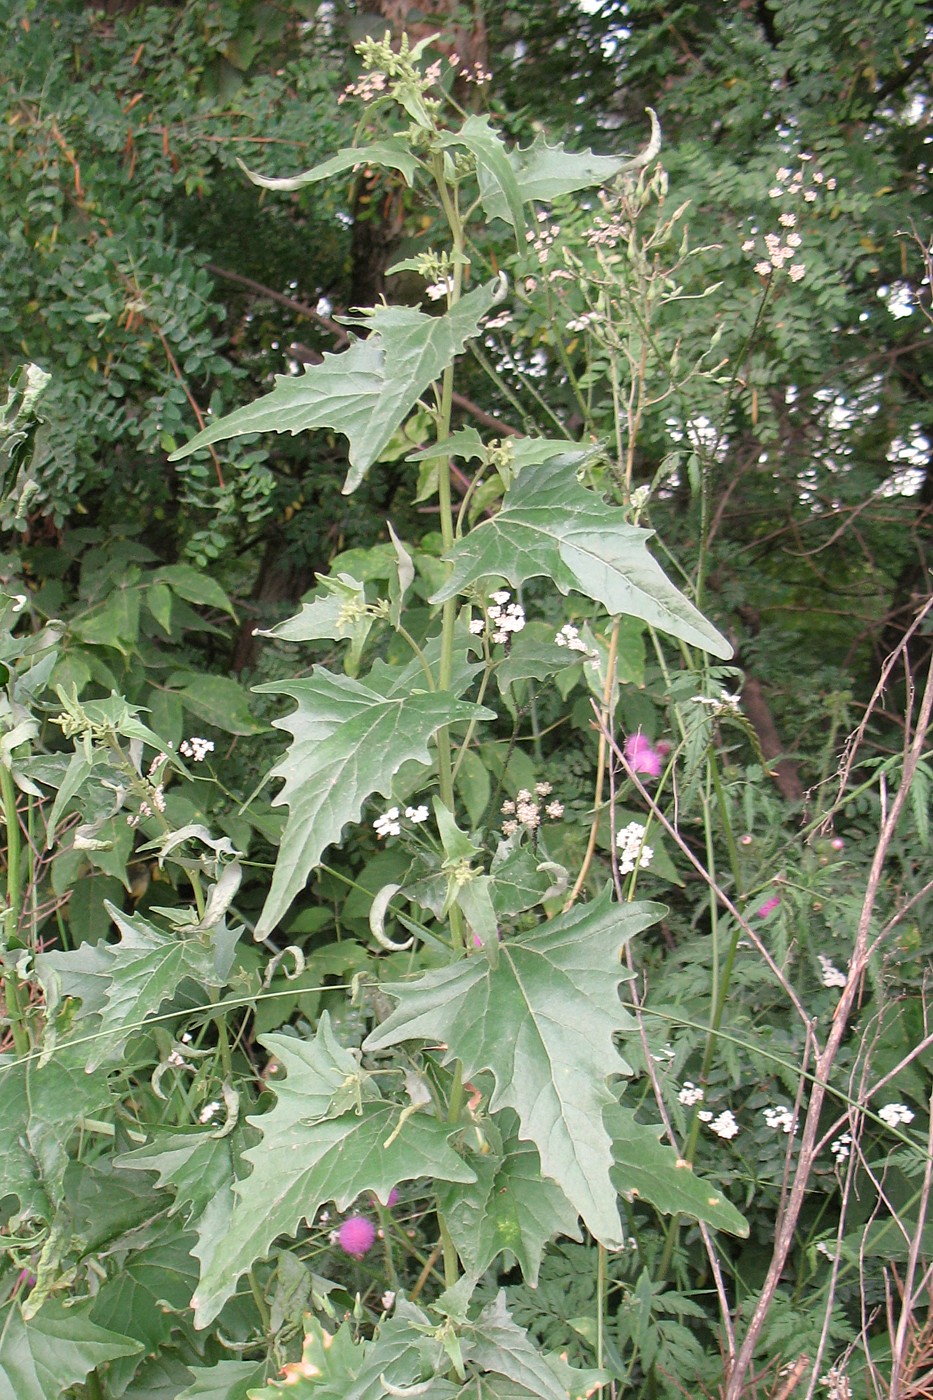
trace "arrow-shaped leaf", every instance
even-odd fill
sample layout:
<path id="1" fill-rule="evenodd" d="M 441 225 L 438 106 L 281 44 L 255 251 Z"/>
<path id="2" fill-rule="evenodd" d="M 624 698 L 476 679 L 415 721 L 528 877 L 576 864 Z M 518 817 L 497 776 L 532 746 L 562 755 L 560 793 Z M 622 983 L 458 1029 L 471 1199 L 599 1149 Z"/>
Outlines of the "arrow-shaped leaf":
<path id="1" fill-rule="evenodd" d="M 380 306 L 361 321 L 371 332 L 366 340 L 357 340 L 342 354 L 325 354 L 321 364 L 306 367 L 303 375 L 277 375 L 275 388 L 262 398 L 219 419 L 171 455 L 174 461 L 212 443 L 246 434 L 268 431 L 297 433 L 313 428 L 330 427 L 344 434 L 350 442 L 350 469 L 342 490 L 348 494 L 357 487 L 417 400 L 479 331 L 482 319 L 502 293 L 497 279 L 468 293 L 446 315 L 434 316 L 409 307 Z"/>
<path id="2" fill-rule="evenodd" d="M 371 165 L 398 170 L 410 186 L 413 182 L 415 175 L 421 164 L 403 138 L 388 137 L 384 141 L 360 147 L 343 148 L 332 157 L 298 176 L 280 178 L 264 176 L 249 169 L 242 161 L 238 163 L 251 181 L 257 185 L 272 190 L 293 191 L 351 169 Z"/>
<path id="3" fill-rule="evenodd" d="M 528 149 L 514 148 L 507 154 L 512 180 L 508 183 L 499 178 L 497 169 L 490 160 L 478 161 L 478 177 L 484 211 L 491 218 L 501 218 L 520 230 L 514 212 L 516 191 L 520 203 L 549 203 L 560 196 L 588 188 L 605 185 L 624 171 L 643 168 L 659 153 L 661 136 L 656 114 L 648 108 L 651 124 L 651 135 L 646 149 L 633 157 L 596 155 L 591 151 L 576 153 L 567 151 L 563 145 L 550 146 L 540 133 Z M 485 122 L 485 118 L 471 117 L 467 124 Z M 474 136 L 474 145 L 479 137 L 478 131 Z"/>
<path id="4" fill-rule="evenodd" d="M 431 601 L 445 601 L 482 577 L 506 578 L 514 587 L 535 576 L 550 576 L 564 595 L 574 590 L 600 603 L 614 616 L 635 616 L 661 630 L 726 660 L 734 649 L 669 580 L 645 548 L 653 532 L 629 524 L 620 508 L 610 506 L 596 493 L 580 485 L 575 476 L 576 453 L 563 457 L 552 457 L 536 466 L 525 466 L 507 494 L 500 513 L 478 525 L 445 556 L 453 563 L 452 575 Z"/>
<path id="5" fill-rule="evenodd" d="M 335 1117 L 319 1118 L 323 1095 L 329 1103 L 333 1092 L 331 1046 L 322 1044 L 320 1032 L 316 1041 L 307 1043 L 290 1036 L 270 1034 L 261 1041 L 288 1075 L 274 1082 L 277 1104 L 270 1112 L 246 1120 L 262 1133 L 262 1142 L 244 1154 L 254 1170 L 236 1185 L 234 1207 L 219 1240 L 202 1241 L 194 1251 L 205 1265 L 194 1303 L 198 1327 L 208 1325 L 234 1291 L 238 1279 L 256 1259 L 266 1254 L 277 1235 L 294 1235 L 302 1219 L 312 1220 L 319 1206 L 331 1200 L 342 1211 L 364 1192 L 374 1192 L 384 1201 L 396 1183 L 424 1176 L 440 1180 L 471 1182 L 475 1175 L 448 1143 L 453 1127 L 421 1112 L 402 1119 L 400 1105 L 386 1101 L 361 1103 L 358 1108 Z"/>
<path id="6" fill-rule="evenodd" d="M 613 1045 L 613 1035 L 634 1025 L 619 1003 L 618 988 L 627 977 L 618 960 L 623 943 L 658 919 L 660 906 L 649 904 L 613 905 L 607 891 L 594 902 L 547 923 L 533 933 L 503 942 L 495 969 L 484 956 L 471 957 L 447 967 L 427 972 L 411 984 L 392 984 L 383 989 L 398 998 L 397 1010 L 365 1041 L 364 1049 L 379 1050 L 411 1038 L 446 1043 L 445 1062 L 461 1060 L 466 1079 L 488 1069 L 496 1081 L 489 1108 L 512 1107 L 519 1115 L 521 1136 L 537 1145 L 543 1173 L 555 1180 L 597 1238 L 613 1248 L 622 1245 L 616 1191 L 609 1178 L 612 1165 L 611 1138 L 603 1123 L 603 1110 L 614 1102 L 605 1080 L 628 1069 Z"/>
<path id="7" fill-rule="evenodd" d="M 283 916 L 295 895 L 300 891 L 328 845 L 337 840 L 345 824 L 360 818 L 363 804 L 374 792 L 388 797 L 395 772 L 407 761 L 429 762 L 428 741 L 442 726 L 471 718 L 494 718 L 490 711 L 442 692 L 380 693 L 370 685 L 314 667 L 309 678 L 270 683 L 256 688 L 260 691 L 290 695 L 299 703 L 296 712 L 274 722 L 294 736 L 288 752 L 271 773 L 286 780 L 273 805 L 288 804 L 289 812 L 268 897 L 254 933 L 257 940 L 264 939 Z M 387 667 L 383 676 L 388 686 L 394 678 Z"/>

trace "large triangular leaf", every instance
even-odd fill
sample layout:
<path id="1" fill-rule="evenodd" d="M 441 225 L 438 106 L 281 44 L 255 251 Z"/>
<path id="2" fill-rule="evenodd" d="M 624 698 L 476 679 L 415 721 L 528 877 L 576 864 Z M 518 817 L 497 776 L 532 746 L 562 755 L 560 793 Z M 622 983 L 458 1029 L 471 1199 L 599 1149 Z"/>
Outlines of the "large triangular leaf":
<path id="1" fill-rule="evenodd" d="M 0 1393 L 14 1400 L 55 1400 L 71 1387 L 82 1382 L 97 1367 L 117 1357 L 130 1356 L 143 1352 L 142 1343 L 99 1327 L 89 1319 L 89 1305 L 80 1304 L 67 1308 L 56 1300 L 49 1300 L 27 1325 L 15 1303 L 0 1311 Z"/>
<path id="2" fill-rule="evenodd" d="M 628 1068 L 613 1045 L 613 1035 L 634 1025 L 619 1003 L 618 988 L 628 975 L 620 966 L 619 954 L 624 942 L 659 918 L 661 906 L 646 904 L 613 905 L 607 891 L 595 901 L 552 920 L 532 933 L 502 942 L 496 968 L 482 955 L 422 975 L 411 984 L 392 984 L 384 988 L 400 1001 L 395 1011 L 365 1042 L 364 1049 L 379 1050 L 406 1040 L 423 1038 L 446 1043 L 445 1062 L 460 1060 L 467 1079 L 488 1069 L 496 1081 L 489 1108 L 513 1107 L 521 1119 L 521 1136 L 537 1145 L 543 1173 L 556 1181 L 598 1240 L 614 1248 L 623 1244 L 615 1189 L 611 1182 L 611 1138 L 603 1123 L 603 1110 L 614 1102 L 605 1080 Z"/>
<path id="3" fill-rule="evenodd" d="M 525 1330 L 514 1322 L 508 1311 L 504 1292 L 500 1291 L 495 1300 L 484 1308 L 476 1322 L 466 1329 L 461 1343 L 464 1359 L 485 1372 L 503 1377 L 506 1381 L 543 1400 L 583 1400 L 608 1378 L 605 1372 L 595 1370 L 581 1371 L 571 1367 L 562 1357 L 541 1353 Z"/>
<path id="4" fill-rule="evenodd" d="M 724 659 L 732 656 L 733 648 L 669 580 L 645 548 L 653 532 L 628 524 L 621 509 L 607 505 L 600 495 L 580 485 L 575 474 L 578 457 L 573 454 L 524 467 L 507 494 L 500 513 L 476 526 L 447 556 L 454 566 L 450 579 L 431 601 L 438 602 L 450 598 L 481 578 L 506 578 L 514 587 L 535 576 L 550 576 L 563 594 L 575 590 L 602 604 L 612 616 L 635 616 L 661 630 Z"/>
<path id="5" fill-rule="evenodd" d="M 633 1111 L 614 1105 L 606 1114 L 606 1125 L 612 1136 L 614 1161 L 613 1180 L 620 1193 L 629 1198 L 644 1198 L 665 1214 L 683 1214 L 740 1237 L 748 1236 L 748 1223 L 716 1186 L 694 1175 L 691 1164 L 678 1157 L 674 1149 L 660 1142 L 661 1128 L 636 1123 Z"/>
<path id="6" fill-rule="evenodd" d="M 604 185 L 626 171 L 643 167 L 656 156 L 660 147 L 660 131 L 655 114 L 649 109 L 651 135 L 647 148 L 634 157 L 596 155 L 589 151 L 577 153 L 567 151 L 561 143 L 551 147 L 541 133 L 528 149 L 514 148 L 507 155 L 515 190 L 521 203 L 549 203 L 560 196 L 586 188 Z M 484 212 L 491 218 L 502 218 L 518 229 L 513 211 L 515 200 L 512 184 L 501 180 L 491 161 L 478 162 L 478 175 Z M 466 125 L 487 121 L 473 116 Z"/>
<path id="7" fill-rule="evenodd" d="M 272 805 L 288 804 L 289 812 L 268 897 L 254 933 L 257 941 L 267 937 L 300 891 L 328 845 L 337 840 L 346 823 L 359 820 L 364 802 L 375 792 L 388 797 L 394 776 L 405 761 L 429 762 L 428 741 L 444 725 L 473 717 L 494 718 L 492 712 L 442 692 L 384 693 L 368 684 L 315 667 L 308 678 L 267 684 L 256 688 L 263 692 L 289 695 L 298 702 L 298 710 L 274 723 L 295 737 L 286 755 L 271 772 L 286 781 Z M 386 670 L 385 681 L 390 684 L 395 678 Z"/>
<path id="8" fill-rule="evenodd" d="M 68 1147 L 73 1131 L 84 1118 L 104 1114 L 112 1098 L 105 1075 L 85 1072 L 87 1046 L 60 1044 L 50 1061 L 0 1059 L 0 1197 L 15 1196 L 25 1217 L 51 1220 L 55 1205 L 62 1199 L 62 1180 L 69 1160 Z"/>
<path id="9" fill-rule="evenodd" d="M 92 1309 L 93 1320 L 99 1325 L 142 1342 L 148 1355 L 152 1355 L 166 1343 L 186 1312 L 196 1281 L 196 1267 L 190 1252 L 195 1237 L 180 1232 L 175 1223 L 162 1218 L 121 1242 L 129 1252 L 98 1290 Z M 121 1395 L 131 1381 L 136 1363 L 128 1358 L 113 1363 L 109 1377 L 111 1394 Z"/>
<path id="10" fill-rule="evenodd" d="M 163 932 L 139 915 L 125 915 L 108 901 L 104 904 L 120 931 L 120 942 L 112 947 L 106 973 L 107 981 L 103 1019 L 108 1033 L 88 1049 L 88 1068 L 119 1059 L 128 1038 L 148 1016 L 154 1014 L 174 995 L 182 981 L 189 977 L 204 985 L 215 983 L 212 949 L 202 938 Z"/>
<path id="11" fill-rule="evenodd" d="M 437 1200 L 466 1271 L 474 1278 L 484 1273 L 501 1254 L 512 1254 L 518 1262 L 525 1280 L 536 1287 L 543 1251 L 551 1239 L 561 1234 L 580 1239 L 576 1213 L 558 1186 L 541 1175 L 539 1154 L 534 1146 L 517 1137 L 517 1122 L 512 1110 L 502 1110 L 497 1119 L 504 1132 L 501 1154 L 474 1154 L 469 1159 L 478 1179 L 471 1185 L 438 1183 Z"/>
<path id="12" fill-rule="evenodd" d="M 176 1395 L 175 1400 L 251 1400 L 252 1396 L 264 1393 L 256 1388 L 261 1385 L 265 1369 L 265 1362 L 224 1360 L 211 1366 L 201 1367 L 189 1367 L 189 1372 L 194 1378 L 191 1384 Z"/>
<path id="13" fill-rule="evenodd" d="M 501 295 L 501 283 L 497 279 L 468 293 L 445 315 L 433 316 L 409 307 L 381 306 L 364 319 L 370 334 L 340 354 L 325 354 L 321 364 L 306 367 L 303 374 L 278 376 L 272 392 L 216 421 L 171 455 L 175 461 L 206 445 L 245 434 L 268 431 L 297 433 L 313 428 L 330 427 L 344 434 L 350 442 L 350 469 L 343 488 L 346 493 L 355 489 L 418 399 L 478 332 L 484 315 Z"/>
<path id="14" fill-rule="evenodd" d="M 474 1174 L 449 1144 L 452 1126 L 420 1112 L 403 1120 L 401 1106 L 387 1101 L 359 1102 L 357 1108 L 328 1118 L 320 1115 L 331 1111 L 334 1098 L 345 1086 L 334 1087 L 334 1057 L 331 1039 L 319 1029 L 316 1039 L 308 1043 L 289 1036 L 271 1034 L 261 1040 L 288 1076 L 274 1081 L 277 1103 L 270 1112 L 248 1119 L 249 1124 L 261 1132 L 263 1141 L 245 1153 L 254 1170 L 235 1186 L 235 1206 L 220 1238 L 209 1242 L 209 1256 L 200 1243 L 195 1251 L 205 1265 L 194 1303 L 198 1327 L 210 1322 L 233 1292 L 240 1276 L 260 1257 L 266 1254 L 277 1235 L 294 1235 L 302 1219 L 312 1220 L 319 1206 L 332 1200 L 339 1211 L 348 1208 L 362 1193 L 375 1192 L 383 1201 L 399 1182 L 424 1176 L 432 1179 L 471 1182 Z"/>

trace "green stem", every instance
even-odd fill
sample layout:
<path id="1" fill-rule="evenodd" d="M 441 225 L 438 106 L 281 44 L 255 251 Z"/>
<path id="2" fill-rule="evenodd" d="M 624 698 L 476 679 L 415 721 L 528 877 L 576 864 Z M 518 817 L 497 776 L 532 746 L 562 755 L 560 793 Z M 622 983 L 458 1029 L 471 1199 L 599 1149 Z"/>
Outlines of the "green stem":
<path id="1" fill-rule="evenodd" d="M 7 950 L 14 941 L 19 942 L 19 927 L 21 912 L 22 847 L 15 787 L 10 769 L 0 763 L 0 799 L 7 836 L 7 867 L 4 945 Z M 17 1056 L 29 1054 L 30 1042 L 26 1021 L 26 1006 L 19 977 L 13 968 L 8 966 L 4 971 L 4 996 Z"/>

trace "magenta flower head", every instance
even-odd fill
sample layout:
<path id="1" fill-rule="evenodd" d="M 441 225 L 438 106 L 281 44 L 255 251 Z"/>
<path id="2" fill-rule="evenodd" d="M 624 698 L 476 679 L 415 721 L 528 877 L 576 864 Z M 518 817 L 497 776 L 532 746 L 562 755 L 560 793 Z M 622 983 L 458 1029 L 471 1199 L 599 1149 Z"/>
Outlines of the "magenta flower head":
<path id="1" fill-rule="evenodd" d="M 344 1252 L 354 1258 L 361 1259 L 372 1247 L 376 1238 L 376 1227 L 367 1217 L 359 1215 L 353 1215 L 344 1220 L 337 1231 L 337 1243 Z"/>
<path id="2" fill-rule="evenodd" d="M 391 1209 L 398 1203 L 398 1190 L 394 1186 L 390 1191 L 386 1203 L 386 1207 Z M 373 1192 L 370 1197 L 376 1205 L 380 1204 L 377 1194 Z"/>
<path id="3" fill-rule="evenodd" d="M 780 903 L 780 894 L 774 894 L 762 904 L 759 908 L 754 911 L 753 917 L 758 918 L 766 918 Z"/>
<path id="4" fill-rule="evenodd" d="M 653 746 L 648 738 L 639 731 L 626 739 L 624 747 L 624 758 L 633 772 L 652 777 L 660 776 L 662 769 L 662 753 L 659 747 Z"/>

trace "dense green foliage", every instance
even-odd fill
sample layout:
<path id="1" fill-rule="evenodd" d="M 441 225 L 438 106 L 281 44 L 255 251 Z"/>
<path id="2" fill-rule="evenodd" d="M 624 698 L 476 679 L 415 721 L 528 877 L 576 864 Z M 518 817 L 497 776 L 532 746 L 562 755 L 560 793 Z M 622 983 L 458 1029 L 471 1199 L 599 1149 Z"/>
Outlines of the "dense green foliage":
<path id="1" fill-rule="evenodd" d="M 0 299 L 8 399 L 1 411 L 0 821 L 4 824 L 0 1081 L 0 1393 L 28 1400 L 270 1400 L 274 1396 L 568 1397 L 919 1394 L 929 1349 L 930 1028 L 930 471 L 929 8 L 916 0 L 740 6 L 519 3 L 409 20 L 388 47 L 389 6 L 218 0 L 107 6 L 15 0 L 3 17 L 4 228 Z"/>

